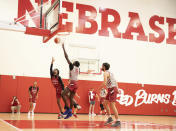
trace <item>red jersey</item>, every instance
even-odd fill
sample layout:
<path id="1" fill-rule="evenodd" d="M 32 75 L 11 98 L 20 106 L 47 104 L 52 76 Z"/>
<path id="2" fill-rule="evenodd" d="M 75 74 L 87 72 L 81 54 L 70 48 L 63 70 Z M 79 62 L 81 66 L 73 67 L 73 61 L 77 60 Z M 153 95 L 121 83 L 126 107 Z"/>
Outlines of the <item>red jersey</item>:
<path id="1" fill-rule="evenodd" d="M 96 97 L 96 95 L 97 95 L 95 91 L 89 91 L 88 96 L 89 94 L 90 101 L 95 101 Z"/>
<path id="2" fill-rule="evenodd" d="M 12 104 L 12 106 L 18 106 L 19 105 L 17 99 L 15 99 Z"/>
<path id="3" fill-rule="evenodd" d="M 53 77 L 52 76 L 51 81 L 53 85 L 56 89 L 56 92 L 61 91 L 59 90 L 63 90 L 62 89 L 60 82 L 59 82 L 57 77 Z"/>
<path id="4" fill-rule="evenodd" d="M 53 73 L 53 69 L 51 68 L 53 68 L 53 64 L 51 64 L 50 69 L 51 83 L 52 81 L 53 86 L 57 89 L 62 88 L 60 89 L 64 90 L 64 85 L 62 81 L 62 78 L 59 76 L 57 75 L 56 77 Z"/>
<path id="5" fill-rule="evenodd" d="M 39 90 L 39 87 L 35 87 L 31 86 L 29 89 L 30 93 L 32 96 L 32 97 L 36 97 Z"/>

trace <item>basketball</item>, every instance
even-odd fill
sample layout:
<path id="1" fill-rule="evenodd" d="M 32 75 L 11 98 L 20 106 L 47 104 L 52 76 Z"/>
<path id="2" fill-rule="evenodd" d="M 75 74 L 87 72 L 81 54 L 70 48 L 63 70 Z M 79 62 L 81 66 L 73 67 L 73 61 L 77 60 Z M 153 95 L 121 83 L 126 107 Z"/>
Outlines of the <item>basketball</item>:
<path id="1" fill-rule="evenodd" d="M 56 37 L 54 40 L 55 43 L 58 44 L 61 42 L 60 38 Z"/>

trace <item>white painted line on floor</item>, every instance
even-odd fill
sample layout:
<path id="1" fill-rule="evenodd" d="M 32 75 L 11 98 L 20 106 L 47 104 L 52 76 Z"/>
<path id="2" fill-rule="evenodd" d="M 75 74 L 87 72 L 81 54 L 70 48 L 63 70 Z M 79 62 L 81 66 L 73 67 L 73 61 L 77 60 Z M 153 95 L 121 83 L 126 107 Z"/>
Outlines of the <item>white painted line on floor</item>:
<path id="1" fill-rule="evenodd" d="M 14 128 L 18 131 L 23 131 L 23 130 L 18 128 L 7 122 L 2 119 L 0 119 L 0 121 L 1 121 L 6 124 L 13 128 Z"/>

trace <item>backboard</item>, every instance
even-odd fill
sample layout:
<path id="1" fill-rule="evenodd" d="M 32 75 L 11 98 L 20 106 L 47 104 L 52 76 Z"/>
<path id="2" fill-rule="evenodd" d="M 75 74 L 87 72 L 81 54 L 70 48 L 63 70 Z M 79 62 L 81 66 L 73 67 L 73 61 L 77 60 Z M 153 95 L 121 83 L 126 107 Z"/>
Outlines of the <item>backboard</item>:
<path id="1" fill-rule="evenodd" d="M 26 11 L 23 16 L 19 16 L 13 21 L 6 21 L 0 20 L 0 30 L 16 31 L 20 32 L 24 32 L 25 34 L 32 35 L 42 36 L 43 38 L 43 43 L 44 43 L 50 40 L 53 36 L 57 34 L 58 30 L 59 20 L 60 13 L 61 15 L 62 0 L 40 0 L 38 4 L 35 4 L 34 9 L 30 11 Z"/>
<path id="2" fill-rule="evenodd" d="M 69 43 L 69 47 L 70 47 L 69 53 L 72 54 L 72 62 L 76 60 L 80 62 L 80 75 L 101 75 L 102 73 L 100 69 L 100 57 L 99 50 L 98 52 L 96 46 L 90 45 L 83 43 L 77 44 L 79 43 Z"/>
<path id="3" fill-rule="evenodd" d="M 49 30 L 50 30 L 50 34 L 49 36 L 45 36 L 43 37 L 43 41 L 44 43 L 51 39 L 54 36 L 58 33 L 59 17 L 60 18 L 61 11 L 62 1 L 60 0 L 55 0 L 55 2 L 50 6 L 51 7 L 47 9 L 44 15 L 44 29 Z"/>

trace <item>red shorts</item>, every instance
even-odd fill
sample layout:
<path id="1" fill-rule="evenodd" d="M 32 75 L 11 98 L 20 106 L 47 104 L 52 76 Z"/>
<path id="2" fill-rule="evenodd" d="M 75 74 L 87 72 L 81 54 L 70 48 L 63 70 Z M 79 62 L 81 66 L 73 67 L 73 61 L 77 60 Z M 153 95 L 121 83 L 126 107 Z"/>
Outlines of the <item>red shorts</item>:
<path id="1" fill-rule="evenodd" d="M 100 104 L 104 104 L 103 103 L 105 99 L 105 97 L 101 97 L 100 100 Z"/>
<path id="2" fill-rule="evenodd" d="M 56 97 L 57 99 L 61 98 L 61 96 L 62 88 L 61 90 L 57 90 L 56 93 Z"/>
<path id="3" fill-rule="evenodd" d="M 106 101 L 107 100 L 110 102 L 116 102 L 116 100 L 118 92 L 117 87 L 111 87 L 113 88 L 108 88 L 108 92 L 106 97 Z"/>
<path id="4" fill-rule="evenodd" d="M 35 97 L 31 97 L 33 98 L 29 98 L 29 102 L 36 103 L 37 98 Z"/>
<path id="5" fill-rule="evenodd" d="M 76 93 L 77 88 L 78 90 L 77 82 L 75 81 L 74 81 L 70 82 L 70 84 L 68 86 L 69 90 L 75 93 Z"/>

